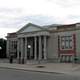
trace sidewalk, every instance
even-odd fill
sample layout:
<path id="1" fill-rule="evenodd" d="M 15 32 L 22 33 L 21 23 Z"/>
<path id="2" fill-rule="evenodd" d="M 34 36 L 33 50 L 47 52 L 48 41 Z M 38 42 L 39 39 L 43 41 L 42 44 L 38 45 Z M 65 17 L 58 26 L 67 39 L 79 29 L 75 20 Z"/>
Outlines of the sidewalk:
<path id="1" fill-rule="evenodd" d="M 64 63 L 52 63 L 38 64 L 20 64 L 12 63 L 14 64 L 6 63 L 0 63 L 0 68 L 4 68 L 15 69 L 19 70 L 32 71 L 42 72 L 53 73 L 61 73 L 73 75 L 80 75 L 80 64 Z"/>

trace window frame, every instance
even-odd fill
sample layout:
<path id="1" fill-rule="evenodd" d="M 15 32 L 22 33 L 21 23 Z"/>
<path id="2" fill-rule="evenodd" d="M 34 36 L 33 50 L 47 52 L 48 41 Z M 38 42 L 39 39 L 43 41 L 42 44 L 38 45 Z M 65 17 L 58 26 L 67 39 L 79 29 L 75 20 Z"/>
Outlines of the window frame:
<path id="1" fill-rule="evenodd" d="M 60 49 L 63 50 L 72 50 L 73 48 L 73 36 L 72 35 L 69 35 L 65 36 L 60 36 Z"/>

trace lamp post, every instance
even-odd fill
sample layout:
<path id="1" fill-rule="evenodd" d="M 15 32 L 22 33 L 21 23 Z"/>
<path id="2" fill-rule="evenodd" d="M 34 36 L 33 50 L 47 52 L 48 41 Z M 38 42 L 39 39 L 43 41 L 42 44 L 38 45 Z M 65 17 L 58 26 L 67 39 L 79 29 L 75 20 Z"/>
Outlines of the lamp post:
<path id="1" fill-rule="evenodd" d="M 28 45 L 29 51 L 29 55 L 30 53 L 29 58 L 31 58 L 31 45 Z"/>
<path id="2" fill-rule="evenodd" d="M 2 49 L 1 45 L 0 47 L 0 51 Z"/>

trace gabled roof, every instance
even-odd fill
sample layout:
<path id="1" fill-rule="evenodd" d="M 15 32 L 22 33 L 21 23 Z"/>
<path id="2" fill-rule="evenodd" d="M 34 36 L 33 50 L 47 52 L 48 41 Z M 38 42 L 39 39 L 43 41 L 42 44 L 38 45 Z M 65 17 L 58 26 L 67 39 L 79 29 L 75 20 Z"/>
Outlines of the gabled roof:
<path id="1" fill-rule="evenodd" d="M 29 23 L 24 26 L 19 30 L 16 32 L 19 33 L 30 32 L 41 31 L 45 30 L 46 31 L 59 29 L 64 28 L 72 28 L 76 26 L 78 24 L 80 24 L 80 23 L 70 24 L 55 24 L 42 26 L 37 25 L 32 23 Z"/>
<path id="2" fill-rule="evenodd" d="M 30 26 L 32 26 L 38 28 L 42 30 L 48 30 L 46 29 L 45 28 L 38 25 L 32 24 L 33 23 L 29 23 L 24 26 L 19 30 L 16 32 L 19 33 L 21 32 Z"/>

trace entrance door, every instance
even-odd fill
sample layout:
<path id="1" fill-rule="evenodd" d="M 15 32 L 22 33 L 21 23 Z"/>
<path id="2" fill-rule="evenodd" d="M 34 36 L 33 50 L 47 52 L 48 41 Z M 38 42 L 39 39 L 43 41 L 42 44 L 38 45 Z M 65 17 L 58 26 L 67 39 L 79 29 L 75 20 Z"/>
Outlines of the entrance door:
<path id="1" fill-rule="evenodd" d="M 34 39 L 35 38 L 32 37 L 28 38 L 28 43 L 27 47 L 28 45 L 27 52 L 27 59 L 32 60 L 30 59 L 34 59 Z"/>

